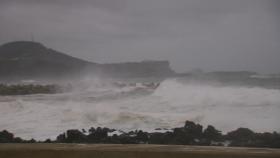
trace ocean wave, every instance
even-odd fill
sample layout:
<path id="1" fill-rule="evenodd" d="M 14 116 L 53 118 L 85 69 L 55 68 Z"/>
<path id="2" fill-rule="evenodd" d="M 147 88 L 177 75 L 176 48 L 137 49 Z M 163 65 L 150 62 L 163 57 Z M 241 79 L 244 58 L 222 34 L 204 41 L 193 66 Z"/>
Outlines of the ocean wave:
<path id="1" fill-rule="evenodd" d="M 194 121 L 203 125 L 211 124 L 225 132 L 241 127 L 248 127 L 258 132 L 267 131 L 280 131 L 279 121 L 280 103 L 280 91 L 276 89 L 267 89 L 259 87 L 229 86 L 215 84 L 203 83 L 184 82 L 179 79 L 167 79 L 160 84 L 156 89 L 142 88 L 128 84 L 122 87 L 115 86 L 112 81 L 108 82 L 100 81 L 89 81 L 77 84 L 77 88 L 73 91 L 68 93 L 49 95 L 36 95 L 24 96 L 0 97 L 0 129 L 6 129 L 23 138 L 33 138 L 37 139 L 54 138 L 57 134 L 69 129 L 77 128 L 79 129 L 99 126 L 120 129 L 126 131 L 136 129 L 141 129 L 147 131 L 152 131 L 156 128 L 164 128 L 169 129 L 180 126 L 186 120 Z"/>

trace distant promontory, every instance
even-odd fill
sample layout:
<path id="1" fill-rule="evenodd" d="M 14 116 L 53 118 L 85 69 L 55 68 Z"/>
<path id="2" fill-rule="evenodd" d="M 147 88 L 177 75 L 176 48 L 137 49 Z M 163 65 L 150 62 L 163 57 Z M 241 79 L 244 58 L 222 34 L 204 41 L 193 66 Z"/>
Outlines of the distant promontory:
<path id="1" fill-rule="evenodd" d="M 153 61 L 131 62 L 124 63 L 104 64 L 95 63 L 70 56 L 52 49 L 48 48 L 40 43 L 29 41 L 17 41 L 4 44 L 0 47 L 0 79 L 13 79 L 18 78 L 22 79 L 39 78 L 45 78 L 66 77 L 77 76 L 87 74 L 108 76 L 125 77 L 161 77 L 170 76 L 176 73 L 171 69 L 168 61 Z"/>

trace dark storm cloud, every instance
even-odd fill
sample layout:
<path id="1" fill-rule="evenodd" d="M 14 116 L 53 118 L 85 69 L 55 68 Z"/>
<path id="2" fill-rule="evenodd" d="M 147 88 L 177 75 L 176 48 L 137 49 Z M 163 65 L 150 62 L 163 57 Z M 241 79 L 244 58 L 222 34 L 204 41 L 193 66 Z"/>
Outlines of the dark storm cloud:
<path id="1" fill-rule="evenodd" d="M 29 40 L 32 34 L 38 42 L 39 41 L 50 47 L 67 53 L 74 56 L 97 62 L 111 62 L 138 61 L 148 59 L 163 59 L 170 60 L 173 67 L 178 71 L 185 71 L 195 68 L 201 68 L 207 70 L 251 70 L 263 72 L 279 72 L 280 47 L 279 7 L 279 0 L 154 0 L 47 0 L 0 0 L 0 43 L 16 40 Z"/>

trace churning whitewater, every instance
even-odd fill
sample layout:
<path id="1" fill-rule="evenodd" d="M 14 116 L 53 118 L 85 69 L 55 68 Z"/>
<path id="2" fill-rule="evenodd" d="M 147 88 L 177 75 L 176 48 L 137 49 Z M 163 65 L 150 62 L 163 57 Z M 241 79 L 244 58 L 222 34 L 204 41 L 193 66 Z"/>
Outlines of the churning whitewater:
<path id="1" fill-rule="evenodd" d="M 113 128 L 125 131 L 139 129 L 147 131 L 153 131 L 157 128 L 165 129 L 169 129 L 182 126 L 186 120 L 188 120 L 205 125 L 211 124 L 224 132 L 237 129 L 239 127 L 246 127 L 258 132 L 271 131 L 280 131 L 279 115 L 280 109 L 280 89 L 267 89 L 259 87 L 229 86 L 218 84 L 187 82 L 182 81 L 178 79 L 168 79 L 162 82 L 158 87 L 153 89 L 140 87 L 142 85 L 130 86 L 117 86 L 112 82 L 107 82 L 99 80 L 75 83 L 74 87 L 72 92 L 57 94 L 47 94 L 19 96 L 0 96 L 0 103 L 1 108 L 0 115 L 0 129 L 5 129 L 10 131 L 17 136 L 24 138 L 33 138 L 39 140 L 43 140 L 49 138 L 53 139 L 59 134 L 69 129 L 87 129 L 91 127 L 106 127 Z"/>

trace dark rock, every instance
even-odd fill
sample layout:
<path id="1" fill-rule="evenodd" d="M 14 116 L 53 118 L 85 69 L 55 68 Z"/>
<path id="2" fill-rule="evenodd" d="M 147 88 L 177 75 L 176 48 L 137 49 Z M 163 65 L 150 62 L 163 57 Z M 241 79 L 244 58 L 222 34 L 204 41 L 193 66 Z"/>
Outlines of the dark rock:
<path id="1" fill-rule="evenodd" d="M 247 128 L 238 128 L 237 130 L 227 133 L 226 138 L 232 141 L 230 144 L 230 146 L 253 146 L 253 144 L 252 140 L 254 140 L 256 135 L 255 134 L 253 131 Z"/>
<path id="2" fill-rule="evenodd" d="M 227 138 L 231 140 L 246 141 L 251 139 L 254 138 L 255 134 L 253 131 L 247 128 L 238 128 L 237 130 L 229 132 L 228 134 L 227 132 Z"/>
<path id="3" fill-rule="evenodd" d="M 184 130 L 186 132 L 189 134 L 199 138 L 200 136 L 201 138 L 202 132 L 203 127 L 199 124 L 195 124 L 195 123 L 190 121 L 186 121 L 185 123 Z"/>
<path id="4" fill-rule="evenodd" d="M 136 135 L 135 140 L 136 138 L 137 143 L 141 144 L 142 143 L 147 143 L 149 138 L 148 133 L 146 132 L 144 132 L 141 130 L 137 132 Z"/>
<path id="5" fill-rule="evenodd" d="M 67 130 L 66 135 L 66 142 L 69 143 L 80 143 L 85 141 L 86 139 L 85 140 L 86 136 L 80 131 L 75 129 L 71 130 Z"/>
<path id="6" fill-rule="evenodd" d="M 88 142 L 95 143 L 99 143 L 106 142 L 108 136 L 108 132 L 111 130 L 108 128 L 103 128 L 99 127 L 95 129 L 93 128 L 92 128 L 88 131 L 90 132 L 88 136 L 87 137 Z"/>
<path id="7" fill-rule="evenodd" d="M 108 133 L 115 131 L 114 129 L 104 128 L 99 127 L 95 129 L 93 127 L 89 129 L 89 134 L 87 135 L 80 131 L 75 129 L 73 130 L 67 130 L 66 133 L 60 134 L 55 141 L 51 141 L 50 139 L 45 140 L 44 143 L 50 143 L 54 142 L 58 143 L 101 143 L 124 144 L 170 144 L 193 145 L 222 146 L 224 141 L 230 141 L 230 146 L 249 147 L 261 147 L 276 148 L 280 148 L 280 134 L 276 132 L 270 133 L 267 132 L 263 133 L 255 133 L 251 130 L 246 128 L 240 128 L 234 131 L 230 132 L 229 131 L 226 135 L 222 135 L 221 132 L 214 127 L 210 125 L 202 132 L 203 127 L 200 125 L 190 121 L 186 121 L 185 126 L 178 128 L 174 128 L 173 131 L 169 131 L 162 133 L 158 132 L 150 133 L 139 130 L 127 132 L 123 132 L 119 135 L 108 136 Z M 36 143 L 36 140 L 33 139 L 29 140 L 23 140 L 17 137 L 15 139 L 13 134 L 5 130 L 0 133 L 0 143 Z"/>
<path id="8" fill-rule="evenodd" d="M 62 143 L 66 143 L 66 137 L 65 133 L 58 135 L 56 139 L 56 142 Z"/>
<path id="9" fill-rule="evenodd" d="M 213 141 L 219 141 L 223 138 L 222 137 L 221 131 L 219 131 L 214 127 L 210 125 L 208 125 L 208 126 L 203 132 L 203 137 L 206 139 Z"/>
<path id="10" fill-rule="evenodd" d="M 0 143 L 9 143 L 14 141 L 14 135 L 11 133 L 5 130 L 1 132 L 0 133 Z"/>
<path id="11" fill-rule="evenodd" d="M 53 142 L 49 139 L 47 139 L 43 142 L 46 143 L 50 143 Z"/>

